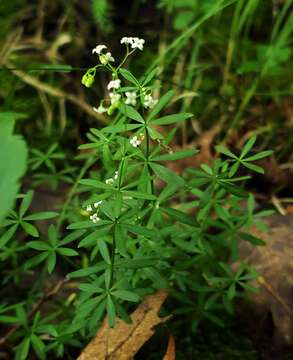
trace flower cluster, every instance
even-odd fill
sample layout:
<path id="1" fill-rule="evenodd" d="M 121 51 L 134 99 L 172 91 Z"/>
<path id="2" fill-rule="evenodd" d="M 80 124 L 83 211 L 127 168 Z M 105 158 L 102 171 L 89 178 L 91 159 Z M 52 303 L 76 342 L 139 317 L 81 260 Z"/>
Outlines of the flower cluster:
<path id="1" fill-rule="evenodd" d="M 99 55 L 99 59 L 100 61 L 103 65 L 107 65 L 110 62 L 114 62 L 115 60 L 112 56 L 111 52 L 107 52 L 105 55 L 102 51 L 107 47 L 104 45 L 98 45 L 92 50 L 92 54 L 97 53 Z"/>
<path id="2" fill-rule="evenodd" d="M 114 183 L 114 181 L 118 179 L 118 171 L 115 171 L 114 178 L 110 178 L 105 180 L 105 182 L 108 186 L 109 183 L 110 185 Z"/>
<path id="3" fill-rule="evenodd" d="M 98 208 L 99 206 L 102 202 L 102 200 L 99 201 L 94 203 L 92 207 L 92 205 L 87 205 L 86 210 L 89 212 L 91 212 Z M 102 220 L 98 217 L 98 213 L 96 212 L 91 215 L 90 216 L 90 220 L 91 220 L 95 223 L 96 223 L 100 220 Z"/>
<path id="4" fill-rule="evenodd" d="M 152 108 L 156 105 L 158 101 L 157 99 L 153 99 L 151 95 L 145 95 L 144 98 L 143 103 L 144 101 L 144 106 L 151 109 Z"/>
<path id="5" fill-rule="evenodd" d="M 144 39 L 140 39 L 137 37 L 123 37 L 121 40 L 121 44 L 123 44 L 123 43 L 131 45 L 131 48 L 135 49 L 136 48 L 143 50 L 143 46 L 145 42 L 145 40 Z"/>
<path id="6" fill-rule="evenodd" d="M 139 137 L 135 136 L 134 137 L 130 139 L 130 143 L 133 147 L 137 147 L 141 144 L 141 140 L 137 138 Z"/>

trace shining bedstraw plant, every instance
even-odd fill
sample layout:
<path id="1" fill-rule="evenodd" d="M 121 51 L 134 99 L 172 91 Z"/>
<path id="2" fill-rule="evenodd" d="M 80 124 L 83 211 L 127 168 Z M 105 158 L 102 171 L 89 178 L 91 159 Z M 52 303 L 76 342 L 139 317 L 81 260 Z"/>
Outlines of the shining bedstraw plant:
<path id="1" fill-rule="evenodd" d="M 92 52 L 98 55 L 99 63 L 88 70 L 81 80 L 86 87 L 93 86 L 98 66 L 109 71 L 112 77 L 107 87 L 109 94 L 93 109 L 101 114 L 114 115 L 111 124 L 101 129 L 91 128 L 88 136 L 90 143 L 80 146 L 81 149 L 94 149 L 89 159 L 95 158 L 103 166 L 102 170 L 79 182 L 90 195 L 83 208 L 88 214 L 88 219 L 70 224 L 67 229 L 86 230 L 78 245 L 86 256 L 86 266 L 69 274 L 68 278 L 79 278 L 81 292 L 76 302 L 77 310 L 73 323 L 79 323 L 91 333 L 97 328 L 97 321 L 102 319 L 106 311 L 110 327 L 114 327 L 116 315 L 130 322 L 127 310 L 131 308 L 128 302 L 138 302 L 147 294 L 161 287 L 168 289 L 170 296 L 180 301 L 182 305 L 173 312 L 191 316 L 193 331 L 204 317 L 223 325 L 216 312 L 224 308 L 232 313 L 232 300 L 240 294 L 240 287 L 254 290 L 244 281 L 258 276 L 252 269 L 243 263 L 235 275 L 227 265 L 228 258 L 238 261 L 238 243 L 242 240 L 249 241 L 256 245 L 264 245 L 263 241 L 247 233 L 252 223 L 264 229 L 257 219 L 262 216 L 269 215 L 271 211 L 254 212 L 254 198 L 234 183 L 246 181 L 250 176 L 234 177 L 240 165 L 262 174 L 262 168 L 250 162 L 271 155 L 271 150 L 247 157 L 257 138 L 253 136 L 245 145 L 239 157 L 224 147 L 218 145 L 217 150 L 227 157 L 223 160 L 218 158 L 211 167 L 201 164 L 201 170 L 189 169 L 185 177 L 179 176 L 163 165 L 167 162 L 181 159 L 199 153 L 197 149 L 187 149 L 174 152 L 169 145 L 176 132 L 175 126 L 166 137 L 160 133 L 161 126 L 180 123 L 191 117 L 190 112 L 159 116 L 171 99 L 175 91 L 168 91 L 159 99 L 153 99 L 151 81 L 155 77 L 157 69 L 151 71 L 139 80 L 129 71 L 122 67 L 129 56 L 138 50 L 143 50 L 145 41 L 136 37 L 123 37 L 120 42 L 126 46 L 126 54 L 118 66 L 105 45 L 97 45 Z M 248 210 L 244 210 L 238 203 L 248 197 Z"/>
<path id="2" fill-rule="evenodd" d="M 257 291 L 245 282 L 258 276 L 256 272 L 238 258 L 238 245 L 240 241 L 248 241 L 256 245 L 264 245 L 263 241 L 250 234 L 249 229 L 252 224 L 265 231 L 258 218 L 271 214 L 271 210 L 256 212 L 254 197 L 245 191 L 243 185 L 250 176 L 238 176 L 240 165 L 260 174 L 264 172 L 254 161 L 270 155 L 271 151 L 250 155 L 256 140 L 255 135 L 247 141 L 240 154 L 234 154 L 221 145 L 215 148 L 224 156 L 217 158 L 211 166 L 202 164 L 200 169 L 190 168 L 180 176 L 165 166 L 168 162 L 194 156 L 200 151 L 196 149 L 173 150 L 171 144 L 179 124 L 192 117 L 191 113 L 161 114 L 175 94 L 171 89 L 159 99 L 154 98 L 152 81 L 156 75 L 156 68 L 139 79 L 123 66 L 130 55 L 143 50 L 145 40 L 135 37 L 122 37 L 121 44 L 127 51 L 118 66 L 105 45 L 97 45 L 92 52 L 99 60 L 98 64 L 88 70 L 82 78 L 82 84 L 88 87 L 93 86 L 98 67 L 109 72 L 108 95 L 94 107 L 94 111 L 111 117 L 111 123 L 103 128 L 91 128 L 88 134 L 89 143 L 81 145 L 79 149 L 92 149 L 76 157 L 85 161 L 75 177 L 75 168 L 64 179 L 58 175 L 58 179 L 74 183 L 59 213 L 47 212 L 26 215 L 34 195 L 33 190 L 19 196 L 19 210 L 12 210 L 1 224 L 0 259 L 13 268 L 3 279 L 2 284 L 12 279 L 17 283 L 22 274 L 31 274 L 35 270 L 42 271 L 25 301 L 12 305 L 0 304 L 0 323 L 17 324 L 5 337 L 16 345 L 15 359 L 25 360 L 32 350 L 41 359 L 45 359 L 48 352 L 54 351 L 57 357 L 66 356 L 68 346 L 82 347 L 94 335 L 107 313 L 109 326 L 114 327 L 116 315 L 130 323 L 129 313 L 133 310 L 133 305 L 158 288 L 166 288 L 169 293 L 168 311 L 178 315 L 187 314 L 193 332 L 204 318 L 224 327 L 221 317 L 223 310 L 233 313 L 233 299 L 243 295 L 242 288 Z M 43 302 L 38 300 L 44 286 L 44 280 L 65 262 L 69 267 L 68 279 L 77 279 L 78 295 L 76 290 L 49 315 L 44 317 L 34 304 Z M 57 145 L 53 144 L 46 153 L 34 149 L 30 161 L 32 171 L 44 164 L 52 173 L 52 186 L 58 187 L 56 162 L 65 159 L 63 155 L 55 152 Z M 40 235 L 36 226 L 31 222 L 57 217 L 56 223 L 49 226 L 47 236 Z M 21 227 L 31 238 L 22 247 L 14 236 Z M 239 261 L 239 269 L 234 273 L 228 265 L 228 261 Z M 162 128 L 166 125 L 174 125 L 166 136 Z M 243 207 L 243 199 L 247 199 L 247 206 Z"/>

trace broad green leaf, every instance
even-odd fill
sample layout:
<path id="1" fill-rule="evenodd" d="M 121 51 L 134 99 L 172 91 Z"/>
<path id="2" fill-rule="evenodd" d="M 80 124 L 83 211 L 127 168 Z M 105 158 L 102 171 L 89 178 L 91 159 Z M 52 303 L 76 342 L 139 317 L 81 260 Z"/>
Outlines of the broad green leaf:
<path id="1" fill-rule="evenodd" d="M 67 256 L 76 256 L 80 254 L 76 251 L 70 248 L 66 248 L 60 247 L 56 249 L 57 252 L 62 255 Z"/>
<path id="2" fill-rule="evenodd" d="M 166 125 L 180 122 L 184 120 L 193 116 L 193 114 L 189 113 L 180 113 L 178 114 L 173 114 L 162 117 L 159 118 L 152 121 L 151 120 L 151 125 L 155 124 L 156 125 Z"/>
<path id="3" fill-rule="evenodd" d="M 109 253 L 106 242 L 105 242 L 103 238 L 100 238 L 97 240 L 99 248 L 101 255 L 106 263 L 110 265 L 111 263 L 111 261 Z"/>
<path id="4" fill-rule="evenodd" d="M 247 141 L 242 150 L 240 157 L 240 159 L 243 159 L 248 152 L 250 151 L 254 144 L 256 140 L 256 136 L 255 135 L 253 136 Z"/>
<path id="5" fill-rule="evenodd" d="M 145 123 L 144 119 L 142 117 L 138 112 L 137 110 L 136 110 L 132 107 L 128 105 L 124 104 L 121 104 L 119 108 L 122 113 L 129 118 L 137 121 L 143 124 Z"/>
<path id="6" fill-rule="evenodd" d="M 29 223 L 24 221 L 23 222 L 22 220 L 20 224 L 25 231 L 25 232 L 34 237 L 39 237 L 39 233 L 36 227 Z"/>
<path id="7" fill-rule="evenodd" d="M 141 299 L 140 298 L 136 293 L 130 291 L 124 290 L 115 290 L 117 291 L 112 291 L 111 294 L 112 295 L 119 298 L 123 300 L 135 302 L 137 302 Z"/>
<path id="8" fill-rule="evenodd" d="M 19 214 L 21 218 L 22 218 L 25 213 L 29 207 L 32 201 L 33 195 L 34 195 L 34 191 L 33 190 L 29 190 L 22 200 L 20 205 Z"/>
<path id="9" fill-rule="evenodd" d="M 199 150 L 196 150 L 188 149 L 186 150 L 178 151 L 174 153 L 172 153 L 161 155 L 156 156 L 153 158 L 150 159 L 153 161 L 168 161 L 181 159 L 195 154 L 199 152 Z"/>
<path id="10" fill-rule="evenodd" d="M 47 243 L 46 243 L 43 241 L 31 241 L 26 244 L 26 245 L 30 247 L 31 248 L 42 251 L 46 251 L 51 249 L 51 246 Z"/>
<path id="11" fill-rule="evenodd" d="M 131 83 L 133 83 L 135 85 L 140 86 L 140 85 L 138 81 L 131 72 L 123 68 L 120 68 L 119 73 L 127 80 Z"/>
<path id="12" fill-rule="evenodd" d="M 26 360 L 29 352 L 30 344 L 30 339 L 29 337 L 25 337 L 22 342 L 18 345 L 20 353 L 19 360 Z"/>
<path id="13" fill-rule="evenodd" d="M 40 212 L 38 213 L 32 214 L 23 218 L 23 220 L 38 220 L 49 219 L 55 217 L 59 215 L 57 212 Z"/>
<path id="14" fill-rule="evenodd" d="M 147 119 L 147 123 L 148 122 L 156 116 L 165 106 L 170 100 L 174 94 L 176 92 L 173 90 L 171 90 L 164 94 L 158 102 L 154 107 L 150 113 Z"/>
<path id="15" fill-rule="evenodd" d="M 17 182 L 25 173 L 27 166 L 27 150 L 26 143 L 19 136 L 15 136 L 12 134 L 14 126 L 15 120 L 26 117 L 25 115 L 11 112 L 7 112 L 5 113 L 0 113 L 0 191 L 0 225 L 10 209 L 12 209 L 14 204 L 17 193 L 19 189 L 19 185 Z"/>

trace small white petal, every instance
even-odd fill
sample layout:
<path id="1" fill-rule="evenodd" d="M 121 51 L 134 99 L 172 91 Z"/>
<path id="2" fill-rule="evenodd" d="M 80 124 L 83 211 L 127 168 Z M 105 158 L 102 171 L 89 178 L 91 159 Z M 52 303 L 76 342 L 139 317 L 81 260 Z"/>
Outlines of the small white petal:
<path id="1" fill-rule="evenodd" d="M 106 46 L 104 45 L 98 45 L 93 49 L 92 50 L 92 54 L 97 53 L 99 55 L 104 48 L 106 48 Z"/>

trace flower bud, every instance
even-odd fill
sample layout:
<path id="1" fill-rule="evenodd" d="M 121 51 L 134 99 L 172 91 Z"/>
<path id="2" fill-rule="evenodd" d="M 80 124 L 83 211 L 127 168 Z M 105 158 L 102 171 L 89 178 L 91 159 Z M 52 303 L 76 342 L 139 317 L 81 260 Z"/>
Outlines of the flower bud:
<path id="1" fill-rule="evenodd" d="M 94 76 L 90 74 L 85 74 L 82 78 L 82 84 L 89 88 L 90 87 L 91 87 L 94 81 Z"/>

